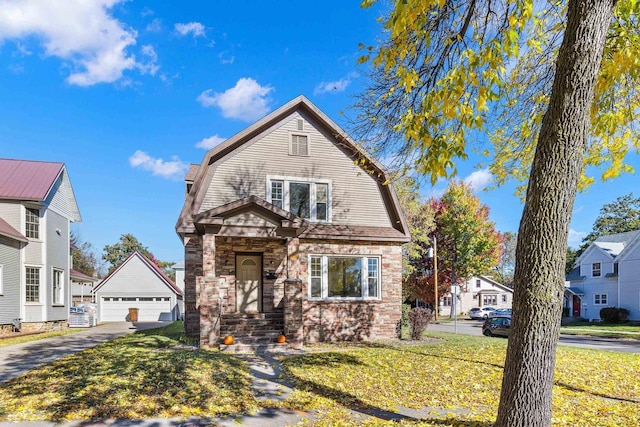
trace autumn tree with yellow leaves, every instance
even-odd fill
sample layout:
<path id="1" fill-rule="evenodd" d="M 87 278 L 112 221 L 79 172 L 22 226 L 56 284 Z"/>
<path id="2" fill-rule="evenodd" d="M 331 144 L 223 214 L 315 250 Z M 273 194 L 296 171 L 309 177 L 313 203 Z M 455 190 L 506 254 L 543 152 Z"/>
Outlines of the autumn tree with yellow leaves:
<path id="1" fill-rule="evenodd" d="M 428 177 L 433 181 L 456 174 L 455 161 L 466 158 L 471 149 L 483 153 L 498 185 L 511 178 L 521 179 L 525 205 L 519 229 L 514 277 L 514 311 L 496 427 L 530 427 L 551 425 L 551 394 L 563 296 L 566 245 L 575 192 L 593 181 L 591 173 L 601 167 L 603 180 L 633 169 L 624 162 L 630 147 L 638 149 L 640 140 L 635 124 L 640 113 L 640 3 L 635 0 L 570 0 L 566 2 L 535 2 L 531 0 L 395 0 L 389 13 L 381 20 L 385 32 L 378 46 L 364 46 L 362 61 L 372 65 L 372 82 L 356 103 L 362 119 L 358 134 L 371 136 L 370 145 L 379 155 L 395 159 L 400 166 Z M 490 135 L 491 146 L 474 145 L 468 141 L 484 131 Z M 364 0 L 363 6 L 371 6 L 376 0 Z"/>

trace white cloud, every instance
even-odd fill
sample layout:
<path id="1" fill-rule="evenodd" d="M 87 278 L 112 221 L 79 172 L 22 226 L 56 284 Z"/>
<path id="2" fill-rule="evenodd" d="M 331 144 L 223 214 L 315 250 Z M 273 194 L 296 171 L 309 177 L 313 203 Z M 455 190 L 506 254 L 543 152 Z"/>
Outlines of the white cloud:
<path id="1" fill-rule="evenodd" d="M 190 33 L 194 37 L 205 37 L 206 35 L 205 31 L 205 27 L 202 23 L 196 22 L 191 22 L 187 23 L 176 23 L 174 27 L 176 32 L 183 36 L 189 35 Z"/>
<path id="2" fill-rule="evenodd" d="M 155 75 L 155 74 L 159 68 L 157 61 L 158 57 L 154 49 L 151 45 L 143 45 L 141 48 L 141 53 L 150 60 L 145 64 L 139 64 L 138 67 L 143 74 L 149 73 L 147 74 Z"/>
<path id="3" fill-rule="evenodd" d="M 351 82 L 351 78 L 343 78 L 337 81 L 327 82 L 321 82 L 314 90 L 314 95 L 322 94 L 331 92 L 336 93 L 344 92 L 348 86 Z"/>
<path id="4" fill-rule="evenodd" d="M 235 60 L 235 56 L 230 55 L 227 51 L 225 51 L 218 54 L 218 57 L 220 61 L 220 63 L 224 65 L 229 64 L 233 64 Z"/>
<path id="5" fill-rule="evenodd" d="M 585 232 L 577 231 L 573 229 L 569 229 L 568 242 L 568 246 L 573 248 L 577 248 L 581 245 L 582 241 L 587 235 L 589 233 Z"/>
<path id="6" fill-rule="evenodd" d="M 146 27 L 146 31 L 149 32 L 153 32 L 157 33 L 162 31 L 162 20 L 157 18 L 154 18 Z"/>
<path id="7" fill-rule="evenodd" d="M 270 111 L 269 103 L 271 99 L 267 96 L 275 89 L 269 86 L 262 86 L 254 80 L 250 78 L 242 78 L 237 81 L 235 86 L 222 93 L 214 92 L 210 89 L 203 92 L 197 97 L 197 101 L 205 107 L 216 107 L 220 108 L 224 117 L 237 119 L 249 122 L 254 121 L 260 118 Z"/>
<path id="8" fill-rule="evenodd" d="M 493 182 L 493 177 L 491 173 L 486 169 L 482 169 L 484 170 L 475 171 L 468 176 L 463 180 L 465 184 L 469 185 L 474 193 L 484 189 L 491 183 Z"/>
<path id="9" fill-rule="evenodd" d="M 165 161 L 159 158 L 153 158 L 143 151 L 137 150 L 133 155 L 129 157 L 129 162 L 132 167 L 149 171 L 154 175 L 169 179 L 181 180 L 188 169 L 188 164 L 182 161 L 176 156 L 172 157 L 171 161 Z"/>
<path id="10" fill-rule="evenodd" d="M 227 139 L 219 136 L 217 134 L 210 137 L 202 139 L 202 140 L 195 145 L 198 148 L 207 149 L 207 150 L 212 148 L 218 145 Z"/>
<path id="11" fill-rule="evenodd" d="M 0 42 L 7 39 L 24 40 L 35 36 L 42 42 L 46 55 L 61 58 L 71 65 L 72 72 L 67 78 L 68 83 L 81 86 L 88 86 L 100 83 L 110 83 L 121 79 L 125 70 L 131 70 L 139 67 L 134 55 L 127 50 L 136 43 L 137 33 L 110 15 L 110 9 L 124 0 L 96 0 L 92 1 L 68 0 L 64 2 L 52 1 L 26 0 L 20 1 L 4 0 L 0 8 Z"/>

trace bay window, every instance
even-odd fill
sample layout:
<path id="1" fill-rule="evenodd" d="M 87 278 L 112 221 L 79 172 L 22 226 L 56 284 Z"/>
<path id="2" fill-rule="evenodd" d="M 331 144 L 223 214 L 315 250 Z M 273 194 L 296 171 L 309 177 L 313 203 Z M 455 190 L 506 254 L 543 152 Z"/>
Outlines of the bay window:
<path id="1" fill-rule="evenodd" d="M 380 295 L 380 258 L 365 256 L 343 256 L 311 255 L 309 265 L 309 275 L 310 279 L 309 296 L 313 299 L 377 299 Z"/>

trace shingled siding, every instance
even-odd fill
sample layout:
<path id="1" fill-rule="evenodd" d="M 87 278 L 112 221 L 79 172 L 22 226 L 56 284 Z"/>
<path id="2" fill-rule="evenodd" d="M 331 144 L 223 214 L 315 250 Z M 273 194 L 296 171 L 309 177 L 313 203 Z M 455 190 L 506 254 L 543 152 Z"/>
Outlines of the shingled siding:
<path id="1" fill-rule="evenodd" d="M 396 328 L 401 317 L 402 287 L 402 265 L 401 244 L 355 243 L 346 241 L 325 243 L 301 239 L 299 251 L 306 256 L 300 256 L 300 277 L 302 281 L 302 291 L 304 296 L 303 309 L 304 337 L 305 342 L 359 340 L 392 338 L 396 337 Z M 377 300 L 328 300 L 316 301 L 308 299 L 308 259 L 310 254 L 323 255 L 373 255 L 381 257 L 381 298 Z"/>

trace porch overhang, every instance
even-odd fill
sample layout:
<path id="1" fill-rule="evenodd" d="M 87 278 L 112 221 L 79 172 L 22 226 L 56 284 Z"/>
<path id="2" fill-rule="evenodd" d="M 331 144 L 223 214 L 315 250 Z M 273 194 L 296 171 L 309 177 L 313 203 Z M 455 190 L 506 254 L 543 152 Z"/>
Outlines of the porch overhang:
<path id="1" fill-rule="evenodd" d="M 565 290 L 565 292 L 567 292 L 573 295 L 579 296 L 580 297 L 585 295 L 584 290 L 583 292 L 580 288 L 572 287 L 566 287 Z"/>
<path id="2" fill-rule="evenodd" d="M 193 216 L 193 221 L 196 231 L 201 234 L 211 234 L 234 237 L 297 237 L 305 231 L 308 225 L 304 219 L 290 213 L 256 196 L 250 196 L 209 210 Z"/>

